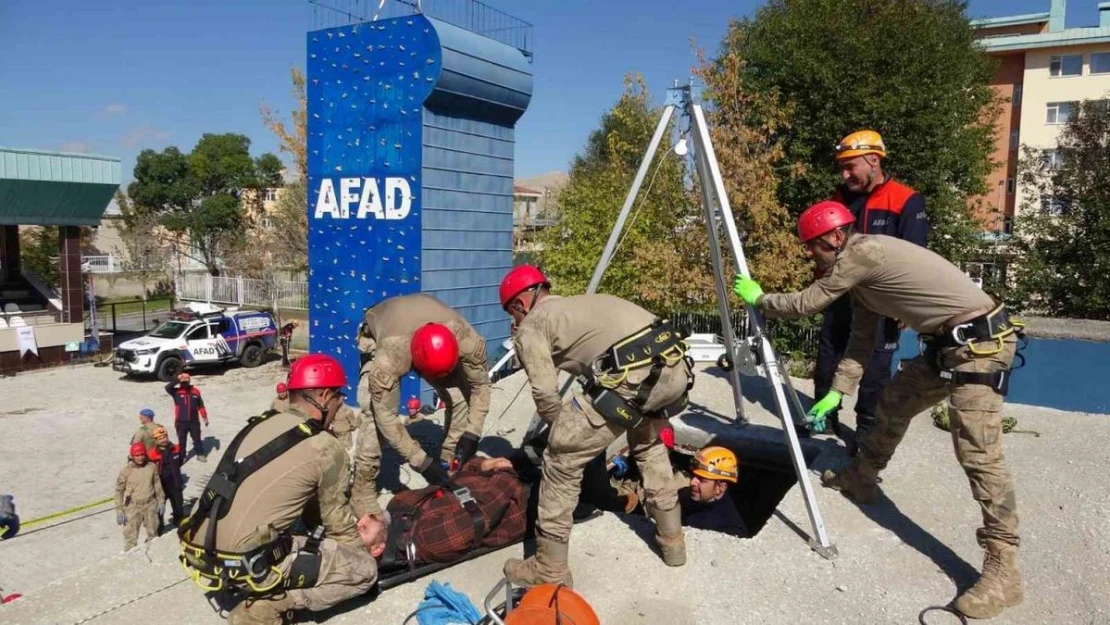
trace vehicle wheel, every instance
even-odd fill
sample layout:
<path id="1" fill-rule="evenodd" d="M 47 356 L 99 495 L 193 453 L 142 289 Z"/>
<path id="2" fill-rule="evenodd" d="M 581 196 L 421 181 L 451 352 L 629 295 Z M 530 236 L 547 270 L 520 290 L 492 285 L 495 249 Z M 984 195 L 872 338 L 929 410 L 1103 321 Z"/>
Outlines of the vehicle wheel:
<path id="1" fill-rule="evenodd" d="M 184 362 L 178 357 L 174 356 L 170 356 L 163 359 L 158 365 L 156 373 L 158 379 L 163 382 L 168 382 L 176 379 L 179 374 L 184 370 Z"/>
<path id="2" fill-rule="evenodd" d="M 257 344 L 253 343 L 247 346 L 246 346 L 241 356 L 240 361 L 244 367 L 251 368 L 256 367 L 262 364 L 263 354 L 262 348 Z"/>
<path id="3" fill-rule="evenodd" d="M 731 372 L 733 368 L 733 364 L 726 354 L 722 354 L 717 361 L 717 366 L 721 369 L 726 372 Z"/>

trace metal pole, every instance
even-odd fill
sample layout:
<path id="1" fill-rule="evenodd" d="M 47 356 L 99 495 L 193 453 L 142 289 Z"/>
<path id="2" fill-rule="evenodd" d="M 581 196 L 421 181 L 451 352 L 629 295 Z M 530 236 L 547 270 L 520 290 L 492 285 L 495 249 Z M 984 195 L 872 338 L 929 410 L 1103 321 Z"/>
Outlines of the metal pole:
<path id="1" fill-rule="evenodd" d="M 838 553 L 828 536 L 819 509 L 791 415 L 791 407 L 800 405 L 795 394 L 792 402 L 787 399 L 787 386 L 776 354 L 765 334 L 764 323 L 759 311 L 752 307 L 748 307 L 749 318 L 754 322 L 755 335 L 774 394 L 775 404 L 785 432 L 798 482 L 801 488 L 814 535 L 810 543 L 811 547 L 826 559 L 833 559 Z M 710 137 L 702 108 L 696 104 L 692 104 L 694 122 L 692 131 L 701 162 L 709 169 L 700 173 L 704 178 L 707 174 L 712 184 L 711 190 L 727 234 L 729 245 L 736 261 L 737 269 L 742 275 L 749 276 L 749 271 Z"/>
<path id="2" fill-rule="evenodd" d="M 645 157 L 641 163 L 629 192 L 612 231 L 604 249 L 602 255 L 586 290 L 587 295 L 596 292 L 602 277 L 610 262 L 611 258 L 624 227 L 625 222 L 633 206 L 641 188 L 643 181 L 666 130 L 675 109 L 675 104 L 668 104 L 664 109 L 659 122 L 649 143 Z"/>

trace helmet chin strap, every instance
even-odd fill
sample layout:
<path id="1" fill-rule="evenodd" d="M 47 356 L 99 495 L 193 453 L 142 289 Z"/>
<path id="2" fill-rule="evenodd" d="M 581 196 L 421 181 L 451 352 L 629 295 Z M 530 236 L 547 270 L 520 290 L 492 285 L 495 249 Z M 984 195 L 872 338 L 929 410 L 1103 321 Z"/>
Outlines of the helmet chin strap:
<path id="1" fill-rule="evenodd" d="M 322 416 L 320 418 L 322 422 L 327 418 L 328 410 L 313 398 L 306 394 L 301 396 L 307 404 L 308 403 L 318 410 Z"/>

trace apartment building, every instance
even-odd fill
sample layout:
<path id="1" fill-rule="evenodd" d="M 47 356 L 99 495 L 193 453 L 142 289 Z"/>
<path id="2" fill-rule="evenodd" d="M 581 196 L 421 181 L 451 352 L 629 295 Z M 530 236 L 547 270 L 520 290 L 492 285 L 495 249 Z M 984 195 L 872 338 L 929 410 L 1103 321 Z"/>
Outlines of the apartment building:
<path id="1" fill-rule="evenodd" d="M 1076 112 L 1079 101 L 1110 99 L 1110 2 L 1098 3 L 1099 21 L 1097 26 L 1065 28 L 1066 0 L 1050 0 L 1049 12 L 982 19 L 973 21 L 979 43 L 986 52 L 1000 61 L 992 85 L 1005 100 L 999 115 L 994 159 L 1001 164 L 987 179 L 990 190 L 984 201 L 998 212 L 989 229 L 996 234 L 1005 235 L 1011 232 L 1015 215 L 1020 217 L 1025 195 L 1017 173 L 1022 145 L 1041 150 L 1044 164 L 1050 167 L 1059 161 L 1054 151 L 1061 129 Z M 1041 198 L 1033 203 L 1037 210 L 1060 210 L 1052 198 Z"/>

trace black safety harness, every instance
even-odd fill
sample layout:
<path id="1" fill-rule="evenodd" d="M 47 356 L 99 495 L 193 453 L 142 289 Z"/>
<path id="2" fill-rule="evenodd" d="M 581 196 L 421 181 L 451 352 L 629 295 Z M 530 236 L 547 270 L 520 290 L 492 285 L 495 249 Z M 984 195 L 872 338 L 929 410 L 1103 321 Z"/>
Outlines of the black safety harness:
<path id="1" fill-rule="evenodd" d="M 930 367 L 943 379 L 953 384 L 977 384 L 989 386 L 1004 397 L 1008 392 L 1012 372 L 1024 366 L 1025 358 L 1020 352 L 1027 346 L 1028 340 L 1024 333 L 1024 323 L 1011 317 L 1005 307 L 1000 304 L 989 312 L 945 331 L 930 335 L 922 335 L 923 353 Z M 992 373 L 960 371 L 944 368 L 940 350 L 965 347 L 975 356 L 987 356 L 999 353 L 1004 349 L 1004 340 L 1011 335 L 1016 335 L 1019 344 L 1014 359 L 1018 364 Z"/>
<path id="2" fill-rule="evenodd" d="M 249 551 L 240 553 L 217 551 L 215 546 L 218 521 L 229 512 L 238 489 L 248 477 L 297 445 L 322 431 L 322 423 L 309 419 L 286 431 L 246 457 L 236 460 L 236 455 L 245 438 L 256 426 L 278 412 L 268 411 L 260 416 L 252 417 L 228 447 L 198 502 L 197 508 L 177 529 L 181 547 L 180 562 L 195 582 L 205 591 L 220 591 L 228 585 L 257 596 L 279 589 L 305 588 L 314 586 L 318 577 L 321 560 L 319 548 L 325 530 L 319 525 L 309 532 L 306 544 L 300 549 L 287 575 L 282 574 L 277 565 L 293 552 L 293 536 L 286 528 L 276 539 Z M 194 544 L 196 530 L 204 519 L 207 523 L 203 545 Z"/>
<path id="3" fill-rule="evenodd" d="M 669 321 L 656 318 L 650 325 L 618 341 L 593 363 L 593 377 L 580 376 L 579 380 L 596 411 L 608 421 L 626 428 L 637 428 L 645 418 L 667 419 L 684 411 L 688 401 L 688 391 L 693 387 L 693 375 L 689 372 L 686 390 L 679 400 L 657 411 L 645 412 L 643 408 L 666 367 L 674 366 L 684 359 L 692 372 L 693 362 L 686 354 L 687 347 L 683 336 Z M 636 398 L 627 400 L 616 393 L 615 389 L 627 379 L 629 372 L 651 366 L 648 376 L 638 385 Z"/>

